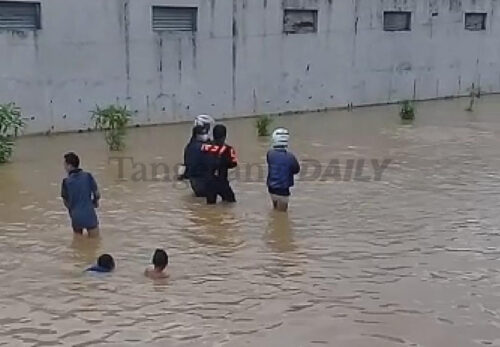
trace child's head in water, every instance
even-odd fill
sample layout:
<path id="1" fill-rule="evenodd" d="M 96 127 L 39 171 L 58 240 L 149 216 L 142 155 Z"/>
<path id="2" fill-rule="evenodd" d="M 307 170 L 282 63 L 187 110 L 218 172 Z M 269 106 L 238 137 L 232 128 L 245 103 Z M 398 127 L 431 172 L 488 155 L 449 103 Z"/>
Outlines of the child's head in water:
<path id="1" fill-rule="evenodd" d="M 156 249 L 156 250 L 153 256 L 152 261 L 153 264 L 155 269 L 159 271 L 162 271 L 167 267 L 168 263 L 168 256 L 166 252 L 162 249 Z"/>
<path id="2" fill-rule="evenodd" d="M 115 268 L 115 264 L 114 260 L 112 256 L 108 254 L 104 254 L 98 257 L 97 264 L 87 269 L 87 271 L 98 272 L 112 272 Z"/>
<path id="3" fill-rule="evenodd" d="M 164 271 L 168 265 L 168 256 L 165 250 L 161 249 L 156 249 L 153 255 L 152 262 L 153 266 L 152 270 L 151 268 L 146 269 L 145 273 L 147 277 L 156 278 L 163 278 L 168 276 Z"/>
<path id="4" fill-rule="evenodd" d="M 108 254 L 103 254 L 98 258 L 97 265 L 102 268 L 108 270 L 109 272 L 114 270 L 115 266 L 115 264 L 114 260 L 112 256 Z"/>

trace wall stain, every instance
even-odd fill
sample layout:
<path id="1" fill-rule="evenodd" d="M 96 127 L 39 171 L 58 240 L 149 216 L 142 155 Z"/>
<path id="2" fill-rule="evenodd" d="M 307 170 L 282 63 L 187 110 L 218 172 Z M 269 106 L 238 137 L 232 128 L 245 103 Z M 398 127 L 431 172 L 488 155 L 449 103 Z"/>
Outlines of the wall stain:
<path id="1" fill-rule="evenodd" d="M 158 50 L 158 67 L 159 77 L 160 93 L 163 93 L 164 89 L 163 82 L 163 39 L 160 35 L 158 38 L 158 42 L 157 46 Z"/>
<path id="2" fill-rule="evenodd" d="M 236 108 L 236 101 L 237 97 L 236 92 L 236 81 L 237 59 L 237 41 L 238 37 L 237 18 L 238 4 L 238 0 L 233 0 L 232 23 L 232 100 L 233 112 Z"/>
<path id="3" fill-rule="evenodd" d="M 215 36 L 214 30 L 215 18 L 215 12 L 216 0 L 210 0 L 210 22 L 210 38 L 214 38 Z"/>
<path id="4" fill-rule="evenodd" d="M 124 27 L 125 50 L 126 80 L 127 78 L 126 87 L 126 92 L 128 99 L 130 96 L 130 83 L 131 79 L 130 72 L 130 19 L 129 0 L 125 0 L 123 5 L 124 9 L 123 17 Z"/>
<path id="5" fill-rule="evenodd" d="M 178 42 L 177 40 L 178 46 L 177 50 L 178 52 L 178 82 L 180 87 L 182 80 L 182 38 L 179 37 Z"/>
<path id="6" fill-rule="evenodd" d="M 197 38 L 196 33 L 193 33 L 192 38 L 191 36 L 192 48 L 192 65 L 194 70 L 198 69 L 197 68 Z"/>

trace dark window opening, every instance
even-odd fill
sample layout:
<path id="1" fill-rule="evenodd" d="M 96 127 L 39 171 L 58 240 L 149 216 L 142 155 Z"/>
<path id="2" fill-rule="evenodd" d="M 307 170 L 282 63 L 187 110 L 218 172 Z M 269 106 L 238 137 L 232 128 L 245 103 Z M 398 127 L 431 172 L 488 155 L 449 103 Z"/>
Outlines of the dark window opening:
<path id="1" fill-rule="evenodd" d="M 485 13 L 466 13 L 465 16 L 465 28 L 466 30 L 475 31 L 479 31 L 486 30 L 486 20 L 487 14 Z"/>
<path id="2" fill-rule="evenodd" d="M 384 31 L 411 31 L 411 12 L 404 12 L 388 11 L 384 13 Z"/>
<path id="3" fill-rule="evenodd" d="M 196 32 L 197 28 L 197 7 L 179 7 L 157 6 L 153 6 L 152 11 L 152 27 L 154 31 L 188 32 Z"/>
<path id="4" fill-rule="evenodd" d="M 4 1 L 0 1 L 0 30 L 34 30 L 41 29 L 40 2 L 22 2 Z"/>
<path id="5" fill-rule="evenodd" d="M 307 10 L 289 9 L 284 10 L 284 33 L 291 34 L 316 33 L 318 31 L 317 10 Z"/>

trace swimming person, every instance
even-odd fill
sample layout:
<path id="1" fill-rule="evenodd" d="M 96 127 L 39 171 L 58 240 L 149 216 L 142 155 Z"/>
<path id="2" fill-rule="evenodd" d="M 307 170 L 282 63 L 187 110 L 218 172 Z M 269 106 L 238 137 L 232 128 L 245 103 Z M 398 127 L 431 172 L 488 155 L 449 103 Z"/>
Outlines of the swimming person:
<path id="1" fill-rule="evenodd" d="M 288 207 L 290 193 L 290 189 L 294 184 L 294 176 L 300 172 L 300 166 L 294 154 L 288 151 L 289 131 L 284 128 L 277 128 L 272 135 L 272 149 L 268 150 L 267 157 L 268 171 L 267 184 L 268 190 L 271 196 L 273 207 L 280 211 L 287 211 Z"/>
<path id="2" fill-rule="evenodd" d="M 152 260 L 153 268 L 148 267 L 145 271 L 145 275 L 150 278 L 155 279 L 167 278 L 168 276 L 165 270 L 168 265 L 168 255 L 165 250 L 161 249 L 156 249 L 153 256 Z"/>
<path id="3" fill-rule="evenodd" d="M 99 257 L 96 264 L 86 269 L 86 271 L 91 272 L 96 272 L 103 273 L 112 272 L 115 268 L 115 264 L 114 260 L 112 256 L 108 254 L 104 254 L 100 256 Z"/>
<path id="4" fill-rule="evenodd" d="M 228 181 L 228 170 L 237 167 L 237 162 L 236 153 L 232 146 L 226 144 L 227 129 L 224 125 L 218 124 L 213 128 L 213 135 L 214 139 L 212 144 L 206 144 L 202 145 L 202 153 L 203 151 L 207 170 L 206 175 L 207 179 L 206 186 L 206 190 L 207 204 L 216 204 L 217 196 L 221 196 L 224 202 L 236 202 L 235 195 Z"/>
<path id="5" fill-rule="evenodd" d="M 194 126 L 191 140 L 185 148 L 184 155 L 185 170 L 182 179 L 189 179 L 191 187 L 196 197 L 205 197 L 206 195 L 205 189 L 206 181 L 206 167 L 204 163 L 203 156 L 201 149 L 202 145 L 208 141 L 208 135 L 206 132 L 206 128 L 200 125 Z"/>
<path id="6" fill-rule="evenodd" d="M 97 215 L 95 210 L 99 205 L 100 195 L 96 181 L 90 173 L 86 172 L 79 168 L 80 164 L 80 159 L 75 153 L 71 152 L 64 155 L 64 167 L 68 175 L 67 177 L 63 179 L 61 191 L 61 196 L 70 216 L 73 230 L 77 234 L 83 234 L 83 230 L 86 229 L 89 237 L 95 237 L 99 235 L 99 225 Z"/>

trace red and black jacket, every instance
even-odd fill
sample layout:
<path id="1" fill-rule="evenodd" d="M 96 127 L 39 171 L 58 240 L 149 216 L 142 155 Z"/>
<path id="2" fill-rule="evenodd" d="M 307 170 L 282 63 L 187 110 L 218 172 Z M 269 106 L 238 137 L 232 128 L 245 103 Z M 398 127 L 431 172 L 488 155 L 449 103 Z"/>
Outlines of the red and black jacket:
<path id="1" fill-rule="evenodd" d="M 200 147 L 203 154 L 204 154 L 207 171 L 208 178 L 217 178 L 227 180 L 228 174 L 228 170 L 237 167 L 237 157 L 234 148 L 229 145 L 225 144 L 204 144 Z"/>

